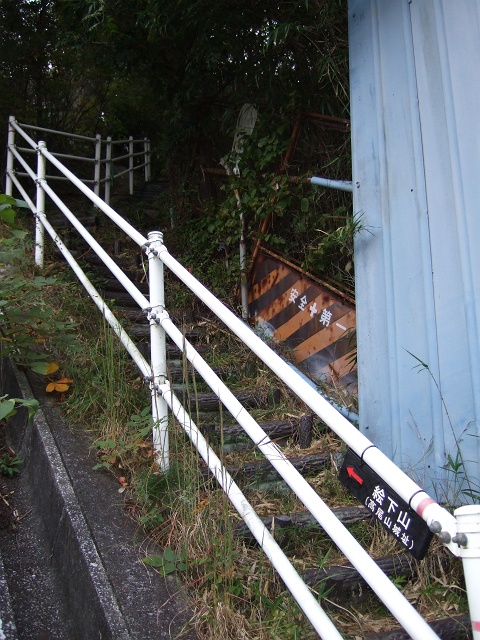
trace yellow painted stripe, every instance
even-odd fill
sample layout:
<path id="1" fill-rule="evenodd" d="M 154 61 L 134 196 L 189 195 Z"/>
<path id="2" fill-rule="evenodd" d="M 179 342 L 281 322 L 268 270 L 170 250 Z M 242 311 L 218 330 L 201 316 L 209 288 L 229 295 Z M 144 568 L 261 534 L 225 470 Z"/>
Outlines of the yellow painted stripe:
<path id="1" fill-rule="evenodd" d="M 289 299 L 292 287 L 298 290 L 300 297 L 310 284 L 305 279 L 300 279 L 295 283 L 281 295 L 274 300 L 257 315 L 261 316 L 264 320 L 268 321 L 284 309 L 291 303 Z M 275 337 L 278 339 L 282 339 L 277 336 L 278 328 L 275 332 Z M 299 314 L 304 313 L 299 310 Z M 293 272 L 289 271 L 289 275 Z M 295 315 L 293 319 L 297 317 Z"/>
<path id="2" fill-rule="evenodd" d="M 279 340 L 283 340 L 287 339 L 301 327 L 307 323 L 312 319 L 310 308 L 315 302 L 317 311 L 315 315 L 319 316 L 324 308 L 327 308 L 336 302 L 327 292 L 323 292 L 312 300 L 309 300 L 303 310 L 298 309 L 298 313 L 283 325 L 277 328 L 275 332 L 275 337 Z M 295 287 L 299 291 L 299 295 L 295 303 L 298 307 L 302 293 L 310 285 L 307 281 L 303 280 L 301 284 L 305 283 L 304 287 L 301 292 L 297 286 Z M 322 324 L 318 330 L 322 329 Z"/>
<path id="3" fill-rule="evenodd" d="M 356 315 L 354 309 L 349 312 L 306 340 L 294 349 L 295 358 L 300 362 L 329 346 L 344 336 L 349 329 L 354 329 Z"/>
<path id="4" fill-rule="evenodd" d="M 250 301 L 254 301 L 291 273 L 291 270 L 281 264 L 278 268 L 273 270 L 258 283 L 254 285 L 250 289 Z"/>

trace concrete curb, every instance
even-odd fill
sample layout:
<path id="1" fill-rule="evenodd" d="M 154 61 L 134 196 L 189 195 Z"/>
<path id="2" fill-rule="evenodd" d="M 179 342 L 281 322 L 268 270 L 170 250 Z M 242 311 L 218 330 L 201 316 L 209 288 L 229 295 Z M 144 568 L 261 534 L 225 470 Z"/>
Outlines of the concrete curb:
<path id="1" fill-rule="evenodd" d="M 153 574 L 140 562 L 134 542 L 135 530 L 133 523 L 123 527 L 126 519 L 120 508 L 118 486 L 113 478 L 90 470 L 93 465 L 84 442 L 78 440 L 60 419 L 45 397 L 40 397 L 43 385 L 33 390 L 25 374 L 5 361 L 0 371 L 3 391 L 13 397 L 37 397 L 42 408 L 29 423 L 23 410 L 9 420 L 8 434 L 14 449 L 24 461 L 22 474 L 26 474 L 33 505 L 43 523 L 44 534 L 61 588 L 69 618 L 81 639 L 126 640 L 132 638 L 195 638 L 191 632 L 184 632 L 186 601 L 171 594 L 182 590 L 175 578 L 164 580 Z"/>
<path id="2" fill-rule="evenodd" d="M 3 561 L 0 554 L 0 640 L 17 640 L 18 636 L 15 624 L 13 611 L 4 568 Z"/>

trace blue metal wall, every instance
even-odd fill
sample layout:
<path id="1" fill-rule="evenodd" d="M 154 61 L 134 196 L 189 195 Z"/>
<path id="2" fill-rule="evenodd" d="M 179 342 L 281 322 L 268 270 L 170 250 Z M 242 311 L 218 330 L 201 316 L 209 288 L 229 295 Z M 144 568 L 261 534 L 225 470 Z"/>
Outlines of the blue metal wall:
<path id="1" fill-rule="evenodd" d="M 476 0 L 349 0 L 350 63 L 354 198 L 355 212 L 361 213 L 365 229 L 357 237 L 355 251 L 359 393 L 361 431 L 439 499 L 464 499 L 469 488 L 460 475 L 444 470 L 449 456 L 466 465 L 462 469 L 479 492 L 480 462 L 480 116 L 480 3 Z"/>

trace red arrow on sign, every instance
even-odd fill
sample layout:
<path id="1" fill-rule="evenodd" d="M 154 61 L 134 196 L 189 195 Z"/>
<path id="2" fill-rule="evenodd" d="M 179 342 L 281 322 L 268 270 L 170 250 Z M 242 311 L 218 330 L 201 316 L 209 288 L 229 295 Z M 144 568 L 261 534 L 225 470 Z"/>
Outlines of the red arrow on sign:
<path id="1" fill-rule="evenodd" d="M 363 480 L 355 471 L 353 467 L 347 465 L 346 469 L 349 477 L 354 479 L 355 480 L 361 485 L 363 484 Z"/>

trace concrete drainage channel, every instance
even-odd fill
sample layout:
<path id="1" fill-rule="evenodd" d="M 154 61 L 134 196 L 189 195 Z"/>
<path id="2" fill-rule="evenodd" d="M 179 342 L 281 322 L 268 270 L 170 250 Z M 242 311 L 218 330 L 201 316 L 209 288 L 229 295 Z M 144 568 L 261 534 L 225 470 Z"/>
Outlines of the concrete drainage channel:
<path id="1" fill-rule="evenodd" d="M 17 478 L 3 480 L 1 491 L 4 502 L 11 506 L 16 516 L 11 525 L 0 529 L 1 562 L 0 567 L 0 616 L 3 624 L 0 638 L 38 640 L 140 639 L 181 637 L 194 640 L 194 631 L 182 631 L 189 620 L 189 606 L 179 582 L 171 576 L 161 579 L 140 561 L 135 525 L 122 512 L 123 501 L 114 478 L 92 471 L 93 461 L 89 455 L 88 444 L 80 435 L 69 430 L 59 417 L 42 389 L 7 361 L 3 361 L 0 372 L 1 394 L 8 393 L 12 397 L 38 397 L 42 408 L 29 424 L 23 409 L 9 420 L 7 437 L 10 444 L 23 461 L 22 470 Z"/>

